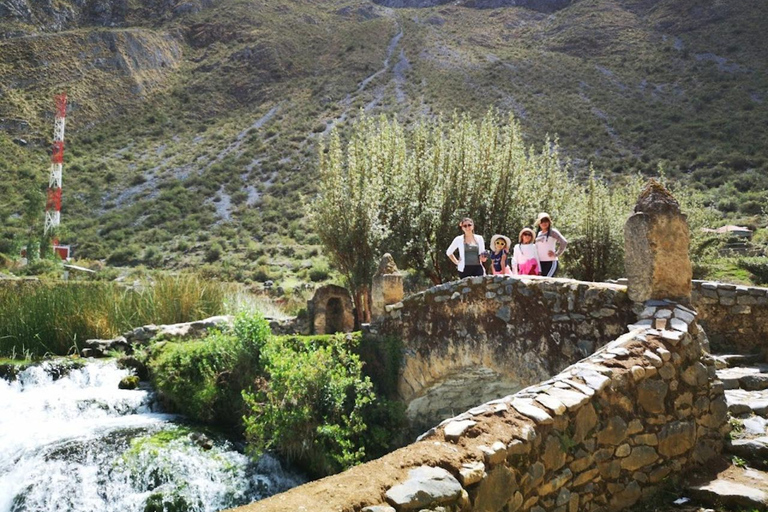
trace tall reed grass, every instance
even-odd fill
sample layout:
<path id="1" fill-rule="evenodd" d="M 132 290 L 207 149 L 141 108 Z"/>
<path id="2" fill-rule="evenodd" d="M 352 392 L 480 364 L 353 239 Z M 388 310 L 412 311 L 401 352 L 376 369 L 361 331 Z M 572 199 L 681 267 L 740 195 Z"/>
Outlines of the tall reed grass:
<path id="1" fill-rule="evenodd" d="M 86 339 L 115 337 L 135 327 L 152 323 L 159 324 L 186 322 L 224 313 L 227 297 L 235 292 L 232 286 L 203 280 L 193 275 L 159 276 L 144 285 L 130 288 L 116 283 L 91 282 L 85 283 L 68 282 L 56 283 L 28 282 L 0 282 L 0 356 L 40 356 L 48 354 L 64 355 L 79 350 Z"/>

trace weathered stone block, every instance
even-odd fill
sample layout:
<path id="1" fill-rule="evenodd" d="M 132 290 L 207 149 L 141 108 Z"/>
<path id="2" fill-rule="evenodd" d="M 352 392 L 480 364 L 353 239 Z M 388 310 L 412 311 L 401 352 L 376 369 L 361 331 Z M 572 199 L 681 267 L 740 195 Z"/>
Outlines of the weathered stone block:
<path id="1" fill-rule="evenodd" d="M 575 477 L 572 483 L 572 487 L 576 488 L 590 482 L 593 482 L 600 472 L 599 468 L 594 468 L 579 474 Z"/>
<path id="2" fill-rule="evenodd" d="M 653 380 L 649 379 L 638 384 L 638 402 L 644 410 L 650 413 L 662 413 L 665 409 L 665 399 L 669 388 L 666 382 L 659 380 Z"/>
<path id="3" fill-rule="evenodd" d="M 408 479 L 403 483 L 390 488 L 385 494 L 387 501 L 399 510 L 412 510 L 452 502 L 460 497 L 462 488 L 458 481 L 448 472 L 441 468 L 423 466 L 410 471 Z"/>
<path id="4" fill-rule="evenodd" d="M 656 181 L 652 180 L 642 192 L 635 207 L 635 212 L 627 221 L 624 228 L 625 240 L 625 268 L 628 280 L 627 288 L 630 299 L 636 302 L 643 302 L 650 299 L 673 299 L 690 297 L 692 269 L 688 254 L 689 232 L 686 218 L 680 211 L 677 201 Z"/>
<path id="5" fill-rule="evenodd" d="M 694 424 L 691 422 L 678 421 L 665 425 L 662 429 L 659 435 L 659 441 L 658 450 L 661 455 L 668 458 L 678 456 L 690 450 L 694 443 L 696 434 Z"/>
<path id="6" fill-rule="evenodd" d="M 597 426 L 598 420 L 594 407 L 590 404 L 586 404 L 585 406 L 579 409 L 573 423 L 573 440 L 577 443 L 581 443 L 593 429 Z"/>
<path id="7" fill-rule="evenodd" d="M 633 471 L 649 465 L 658 460 L 658 454 L 654 448 L 650 446 L 636 446 L 631 452 L 629 456 L 625 458 L 621 461 L 621 467 L 626 470 Z"/>
<path id="8" fill-rule="evenodd" d="M 616 446 L 624 440 L 627 436 L 627 424 L 620 416 L 613 416 L 607 422 L 606 427 L 597 434 L 597 440 L 599 444 Z"/>
<path id="9" fill-rule="evenodd" d="M 637 502 L 640 499 L 642 490 L 638 482 L 632 481 L 620 492 L 614 494 L 610 501 L 610 505 L 613 510 L 619 510 L 630 506 Z"/>
<path id="10" fill-rule="evenodd" d="M 518 485 L 513 472 L 505 466 L 498 466 L 488 473 L 487 477 L 479 484 L 474 503 L 473 511 L 482 512 L 498 512 L 511 500 L 518 489 Z"/>
<path id="11" fill-rule="evenodd" d="M 538 492 L 540 496 L 545 496 L 555 492 L 572 479 L 573 475 L 569 468 L 567 468 L 550 480 L 542 484 L 539 488 Z"/>
<path id="12" fill-rule="evenodd" d="M 566 463 L 566 454 L 562 447 L 561 443 L 558 437 L 551 435 L 547 437 L 544 446 L 544 452 L 541 459 L 548 471 L 554 471 L 559 469 Z"/>
<path id="13" fill-rule="evenodd" d="M 467 487 L 481 481 L 486 475 L 485 466 L 482 462 L 476 461 L 462 464 L 462 466 L 459 471 L 459 480 L 465 488 Z"/>

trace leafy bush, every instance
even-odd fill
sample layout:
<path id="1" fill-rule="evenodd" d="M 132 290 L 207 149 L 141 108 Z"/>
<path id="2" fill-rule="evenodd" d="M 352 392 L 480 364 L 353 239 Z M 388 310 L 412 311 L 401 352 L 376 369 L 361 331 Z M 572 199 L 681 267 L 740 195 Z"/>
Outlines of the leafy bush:
<path id="1" fill-rule="evenodd" d="M 348 338 L 341 334 L 331 337 L 272 337 L 261 350 L 261 360 L 264 376 L 255 391 L 243 393 L 250 412 L 244 419 L 247 439 L 256 453 L 273 449 L 302 465 L 314 475 L 326 475 L 345 469 L 363 460 L 365 456 L 364 435 L 367 428 L 363 412 L 373 404 L 375 397 L 370 379 L 362 376 L 362 363 L 353 351 L 358 342 L 358 337 Z"/>
<path id="2" fill-rule="evenodd" d="M 219 260 L 224 250 L 219 242 L 215 242 L 210 245 L 205 254 L 205 262 L 211 263 Z"/>
<path id="3" fill-rule="evenodd" d="M 768 284 L 768 257 L 755 257 L 753 258 L 743 258 L 738 260 L 737 265 L 741 268 L 750 272 L 753 276 L 754 283 L 761 285 Z"/>
<path id="4" fill-rule="evenodd" d="M 319 282 L 328 279 L 330 274 L 330 270 L 325 266 L 313 266 L 309 271 L 308 275 L 309 279 L 313 282 Z"/>
<path id="5" fill-rule="evenodd" d="M 151 351 L 148 364 L 155 388 L 179 411 L 200 421 L 244 429 L 252 454 L 273 450 L 295 461 L 316 476 L 327 475 L 347 468 L 361 461 L 368 455 L 379 456 L 391 449 L 394 442 L 400 442 L 399 433 L 404 431 L 405 419 L 402 403 L 376 399 L 371 380 L 363 375 L 360 357 L 356 353 L 360 336 L 280 337 L 271 336 L 268 324 L 260 313 L 240 313 L 236 318 L 231 329 L 213 333 L 198 341 L 168 342 Z"/>
<path id="6" fill-rule="evenodd" d="M 114 250 L 107 259 L 107 264 L 118 266 L 134 263 L 138 257 L 139 249 L 133 245 L 129 245 Z"/>
<path id="7" fill-rule="evenodd" d="M 241 393 L 243 389 L 247 389 L 260 372 L 258 362 L 261 347 L 266 341 L 270 333 L 268 324 L 260 314 L 240 314 L 236 318 L 232 329 L 213 333 L 200 340 L 176 343 L 171 342 L 163 345 L 158 354 L 153 354 L 149 365 L 154 385 L 179 411 L 201 421 L 229 426 L 238 426 L 245 409 Z"/>

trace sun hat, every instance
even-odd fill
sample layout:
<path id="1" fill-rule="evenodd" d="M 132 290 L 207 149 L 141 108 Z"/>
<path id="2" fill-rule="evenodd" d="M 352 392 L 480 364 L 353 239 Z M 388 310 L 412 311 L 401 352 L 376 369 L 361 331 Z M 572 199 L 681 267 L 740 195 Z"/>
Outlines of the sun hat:
<path id="1" fill-rule="evenodd" d="M 508 250 L 511 246 L 511 240 L 507 237 L 503 235 L 497 234 L 496 234 L 492 236 L 490 243 L 491 248 L 492 250 L 497 240 L 502 239 L 506 242 L 506 247 Z"/>
<path id="2" fill-rule="evenodd" d="M 550 221 L 550 225 L 551 223 L 551 218 L 549 214 L 545 212 L 542 212 L 538 214 L 537 219 L 535 223 L 536 226 L 539 226 L 542 220 L 546 219 Z"/>
<path id="3" fill-rule="evenodd" d="M 529 233 L 533 239 L 531 240 L 535 239 L 535 235 L 534 231 L 530 228 L 528 227 L 524 227 L 520 232 L 518 236 L 518 239 L 519 243 L 522 243 L 522 237 L 524 233 Z"/>

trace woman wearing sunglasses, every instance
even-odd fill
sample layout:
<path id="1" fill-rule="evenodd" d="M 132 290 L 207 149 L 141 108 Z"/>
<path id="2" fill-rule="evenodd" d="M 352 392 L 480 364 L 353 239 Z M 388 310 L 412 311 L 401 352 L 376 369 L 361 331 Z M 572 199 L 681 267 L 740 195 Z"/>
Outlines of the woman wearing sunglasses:
<path id="1" fill-rule="evenodd" d="M 463 234 L 456 237 L 452 242 L 446 252 L 447 256 L 457 267 L 460 278 L 475 276 L 482 276 L 486 273 L 483 264 L 487 260 L 484 241 L 483 237 L 474 233 L 474 224 L 471 218 L 464 218 L 459 224 Z M 458 249 L 458 258 L 454 255 Z"/>

